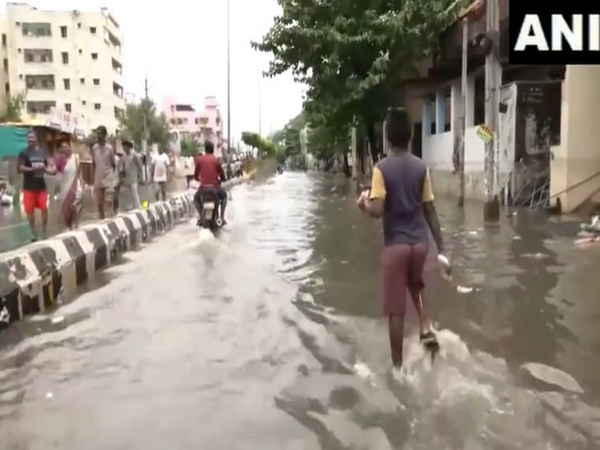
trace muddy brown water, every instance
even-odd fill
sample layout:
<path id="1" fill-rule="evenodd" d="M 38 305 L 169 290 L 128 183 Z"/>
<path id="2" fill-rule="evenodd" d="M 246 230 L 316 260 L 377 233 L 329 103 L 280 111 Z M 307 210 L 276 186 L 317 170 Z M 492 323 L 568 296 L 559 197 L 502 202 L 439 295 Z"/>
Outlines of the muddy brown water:
<path id="1" fill-rule="evenodd" d="M 565 219 L 552 221 L 524 213 L 504 219 L 499 227 L 484 230 L 478 204 L 461 211 L 451 202 L 440 200 L 438 206 L 455 267 L 455 280 L 451 285 L 438 278 L 433 255 L 428 267 L 427 307 L 439 330 L 443 354 L 432 366 L 415 340 L 415 313 L 410 309 L 406 367 L 399 373 L 391 373 L 385 324 L 380 316 L 379 285 L 380 224 L 361 216 L 355 208 L 353 188 L 344 180 L 303 173 L 286 173 L 266 181 L 234 188 L 229 227 L 217 240 L 195 229 L 191 220 L 104 273 L 92 288 L 48 317 L 41 316 L 11 328 L 0 337 L 0 440 L 2 449 L 220 449 L 412 449 L 416 450 L 487 449 L 600 449 L 600 308 L 597 275 L 600 271 L 600 247 L 576 248 L 572 243 L 579 223 Z"/>

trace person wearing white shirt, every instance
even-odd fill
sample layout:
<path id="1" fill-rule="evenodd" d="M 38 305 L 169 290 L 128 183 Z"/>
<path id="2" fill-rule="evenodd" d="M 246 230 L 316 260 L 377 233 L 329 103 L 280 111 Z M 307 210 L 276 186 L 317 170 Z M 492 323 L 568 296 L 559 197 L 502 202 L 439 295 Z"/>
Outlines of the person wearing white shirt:
<path id="1" fill-rule="evenodd" d="M 185 157 L 184 162 L 184 169 L 187 182 L 187 188 L 190 189 L 191 183 L 194 179 L 194 174 L 195 170 L 194 159 L 193 157 Z"/>
<path id="2" fill-rule="evenodd" d="M 157 155 L 153 158 L 151 171 L 152 177 L 151 182 L 156 184 L 157 188 L 157 200 L 166 201 L 166 195 L 168 175 L 168 168 L 170 164 L 170 159 L 169 157 L 162 148 L 160 148 Z"/>

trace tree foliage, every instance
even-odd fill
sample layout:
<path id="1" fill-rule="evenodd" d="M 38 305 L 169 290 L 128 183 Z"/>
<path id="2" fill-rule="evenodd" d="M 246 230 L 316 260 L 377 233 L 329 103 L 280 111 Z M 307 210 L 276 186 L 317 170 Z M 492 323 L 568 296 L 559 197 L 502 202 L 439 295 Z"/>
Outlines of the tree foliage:
<path id="1" fill-rule="evenodd" d="M 394 87 L 397 81 L 416 72 L 416 62 L 436 48 L 439 34 L 453 21 L 462 4 L 462 0 L 331 0 L 320 2 L 301 0 L 279 0 L 282 11 L 261 41 L 252 45 L 258 50 L 272 55 L 268 76 L 275 76 L 291 70 L 296 80 L 307 85 L 307 89 L 304 107 L 309 121 L 313 126 L 336 131 L 332 136 L 337 136 L 349 126 L 358 122 L 363 124 L 372 147 L 377 146 L 374 126 L 383 119 L 386 109 L 392 105 L 398 105 L 401 101 Z"/>
<path id="2" fill-rule="evenodd" d="M 22 92 L 13 96 L 9 96 L 6 100 L 4 116 L 0 117 L 0 122 L 17 122 L 21 121 L 22 111 L 26 101 L 26 92 Z"/>
<path id="3" fill-rule="evenodd" d="M 242 132 L 242 142 L 247 145 L 253 148 L 257 149 L 259 157 L 270 158 L 276 156 L 277 151 L 277 147 L 274 142 L 270 139 L 264 138 L 257 133 L 253 132 Z"/>
<path id="4" fill-rule="evenodd" d="M 136 104 L 127 104 L 123 115 L 121 121 L 122 134 L 134 142 L 139 147 L 147 137 L 149 144 L 158 144 L 162 146 L 167 146 L 169 139 L 169 126 L 166 118 L 164 114 L 159 113 L 154 102 L 149 99 L 144 99 Z M 145 120 L 147 124 L 147 136 L 145 136 Z"/>
<path id="5" fill-rule="evenodd" d="M 193 157 L 201 153 L 203 149 L 201 144 L 197 140 L 188 138 L 181 139 L 181 156 L 188 157 Z"/>

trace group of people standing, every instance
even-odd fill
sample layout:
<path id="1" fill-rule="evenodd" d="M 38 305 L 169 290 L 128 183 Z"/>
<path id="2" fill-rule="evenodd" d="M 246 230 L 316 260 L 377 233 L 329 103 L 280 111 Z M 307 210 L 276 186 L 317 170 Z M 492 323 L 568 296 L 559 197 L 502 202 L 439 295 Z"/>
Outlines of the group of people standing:
<path id="1" fill-rule="evenodd" d="M 23 176 L 23 205 L 32 233 L 32 241 L 36 241 L 39 237 L 35 221 L 35 211 L 40 209 L 42 224 L 41 237 L 45 238 L 47 234 L 49 197 L 45 175 L 58 175 L 59 188 L 60 215 L 65 226 L 69 229 L 77 228 L 82 207 L 84 183 L 79 155 L 73 152 L 69 141 L 63 141 L 53 159 L 48 158 L 44 150 L 39 147 L 36 132 L 30 131 L 27 137 L 27 148 L 18 155 L 18 170 Z M 133 149 L 133 142 L 126 140 L 122 141 L 123 154 L 118 155 L 112 145 L 107 142 L 108 133 L 103 125 L 96 130 L 97 142 L 92 148 L 91 152 L 94 175 L 93 183 L 95 199 L 100 220 L 105 219 L 108 212 L 115 215 L 120 209 L 119 200 L 120 194 L 126 194 L 130 201 L 127 210 L 141 208 L 139 185 L 144 182 L 145 165 Z M 150 181 L 156 185 L 157 200 L 166 201 L 166 194 L 170 159 L 164 151 L 160 150 L 158 155 L 152 161 Z"/>

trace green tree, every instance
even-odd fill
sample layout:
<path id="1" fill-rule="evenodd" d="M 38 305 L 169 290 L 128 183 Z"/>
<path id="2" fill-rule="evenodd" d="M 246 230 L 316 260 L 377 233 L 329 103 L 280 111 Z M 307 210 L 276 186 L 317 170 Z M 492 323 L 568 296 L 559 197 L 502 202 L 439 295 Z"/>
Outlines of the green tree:
<path id="1" fill-rule="evenodd" d="M 242 132 L 242 142 L 247 145 L 258 150 L 258 156 L 262 158 L 268 158 L 275 157 L 277 152 L 277 147 L 275 143 L 270 139 L 264 138 L 257 133 L 253 132 Z"/>
<path id="2" fill-rule="evenodd" d="M 162 146 L 167 146 L 169 139 L 169 126 L 165 115 L 158 112 L 155 103 L 149 99 L 144 99 L 136 104 L 128 104 L 121 119 L 121 123 L 122 133 L 127 136 L 139 147 L 144 140 L 145 120 L 147 124 L 148 139 L 150 144 L 156 143 Z"/>
<path id="3" fill-rule="evenodd" d="M 373 158 L 378 159 L 381 149 L 376 134 L 377 123 L 382 121 L 387 107 L 401 103 L 393 86 L 397 81 L 416 72 L 416 62 L 436 48 L 439 34 L 452 22 L 461 6 L 461 0 L 330 0 L 326 2 L 307 2 L 303 0 L 279 0 L 282 11 L 262 41 L 252 45 L 260 51 L 273 55 L 268 74 L 272 77 L 291 70 L 296 80 L 307 85 L 305 108 L 311 122 L 340 132 L 349 125 L 362 124 L 371 145 Z"/>
<path id="4" fill-rule="evenodd" d="M 181 156 L 188 157 L 193 157 L 197 155 L 202 152 L 202 145 L 194 139 L 186 138 L 181 140 Z"/>
<path id="5" fill-rule="evenodd" d="M 22 92 L 13 96 L 9 96 L 6 101 L 5 110 L 4 116 L 0 117 L 0 122 L 17 122 L 21 121 L 22 111 L 26 101 L 26 92 Z"/>

